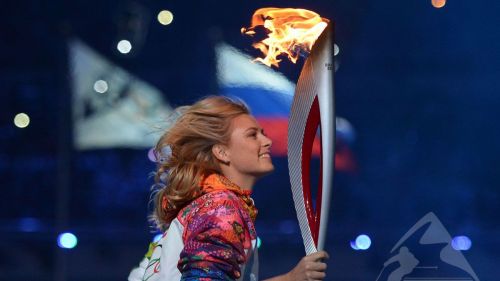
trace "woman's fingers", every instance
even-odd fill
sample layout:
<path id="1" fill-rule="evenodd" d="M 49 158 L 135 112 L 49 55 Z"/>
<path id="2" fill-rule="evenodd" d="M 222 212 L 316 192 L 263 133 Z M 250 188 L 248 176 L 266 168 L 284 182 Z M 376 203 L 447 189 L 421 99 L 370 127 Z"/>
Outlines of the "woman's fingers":
<path id="1" fill-rule="evenodd" d="M 297 281 L 301 281 L 305 280 L 310 281 L 322 281 L 326 276 L 325 272 L 327 268 L 327 264 L 322 261 L 329 258 L 328 254 L 324 251 L 318 251 L 320 252 L 313 253 L 307 256 L 303 257 L 294 269 L 287 273 L 289 280 Z"/>
<path id="2" fill-rule="evenodd" d="M 307 280 L 322 280 L 326 277 L 326 273 L 325 272 L 327 268 L 327 264 L 323 262 L 322 261 L 329 258 L 328 254 L 324 251 L 320 251 L 306 256 L 305 261 L 306 259 L 306 265 L 305 265 Z"/>
<path id="3" fill-rule="evenodd" d="M 326 273 L 322 272 L 319 272 L 313 271 L 311 272 L 307 272 L 306 275 L 309 281 L 310 280 L 322 280 L 326 277 Z"/>
<path id="4" fill-rule="evenodd" d="M 306 255 L 306 259 L 310 260 L 315 261 L 323 259 L 328 259 L 329 257 L 328 253 L 325 251 L 320 251 L 313 253 L 307 256 Z"/>
<path id="5" fill-rule="evenodd" d="M 312 262 L 306 265 L 306 269 L 312 271 L 326 271 L 327 267 L 327 264 L 322 262 Z"/>

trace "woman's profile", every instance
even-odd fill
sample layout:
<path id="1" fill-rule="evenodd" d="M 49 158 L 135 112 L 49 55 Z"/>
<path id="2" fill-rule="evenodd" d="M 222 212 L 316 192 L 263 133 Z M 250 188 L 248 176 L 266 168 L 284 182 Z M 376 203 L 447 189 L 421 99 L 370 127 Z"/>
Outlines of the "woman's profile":
<path id="1" fill-rule="evenodd" d="M 190 106 L 181 107 L 177 110 L 179 117 L 160 139 L 155 148 L 158 164 L 155 176 L 154 211 L 151 218 L 164 234 L 159 241 L 150 245 L 150 249 L 138 267 L 130 273 L 129 280 L 258 280 L 258 259 L 256 243 L 257 236 L 254 224 L 257 214 L 257 209 L 250 195 L 253 187 L 258 179 L 274 170 L 270 152 L 272 143 L 244 104 L 225 97 L 213 96 L 203 99 Z M 322 261 L 328 257 L 327 252 L 321 251 L 304 257 L 292 270 L 268 280 L 321 280 L 325 278 L 326 264 Z"/>

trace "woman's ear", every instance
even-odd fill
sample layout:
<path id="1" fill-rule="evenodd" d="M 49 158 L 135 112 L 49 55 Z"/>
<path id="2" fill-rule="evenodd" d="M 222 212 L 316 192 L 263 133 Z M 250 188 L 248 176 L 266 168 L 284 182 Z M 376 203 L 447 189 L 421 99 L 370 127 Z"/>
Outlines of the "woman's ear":
<path id="1" fill-rule="evenodd" d="M 212 152 L 213 154 L 218 160 L 227 165 L 230 161 L 229 162 L 229 157 L 225 146 L 221 144 L 217 144 L 213 146 L 212 147 Z"/>

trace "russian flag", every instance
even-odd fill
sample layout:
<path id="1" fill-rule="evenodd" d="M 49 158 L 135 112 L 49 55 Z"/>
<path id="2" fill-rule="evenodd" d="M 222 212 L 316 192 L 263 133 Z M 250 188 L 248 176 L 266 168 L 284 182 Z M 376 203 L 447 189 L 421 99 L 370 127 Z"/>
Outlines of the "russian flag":
<path id="1" fill-rule="evenodd" d="M 220 93 L 226 96 L 235 97 L 245 102 L 267 134 L 273 140 L 272 155 L 287 157 L 287 142 L 288 118 L 296 85 L 290 81 L 282 74 L 268 67 L 258 63 L 253 63 L 251 57 L 224 43 L 219 43 L 216 48 L 217 79 Z M 353 141 L 354 131 L 348 120 L 337 118 L 337 125 L 336 170 L 353 171 L 356 165 L 352 153 L 347 144 Z M 320 145 L 319 138 L 316 138 L 313 147 L 313 156 L 320 157 Z"/>

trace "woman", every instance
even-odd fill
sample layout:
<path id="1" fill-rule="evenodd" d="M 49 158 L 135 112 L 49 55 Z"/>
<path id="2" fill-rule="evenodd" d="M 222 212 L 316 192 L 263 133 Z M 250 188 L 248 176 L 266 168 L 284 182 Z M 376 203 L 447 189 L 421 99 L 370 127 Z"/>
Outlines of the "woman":
<path id="1" fill-rule="evenodd" d="M 182 107 L 178 109 L 180 115 L 173 125 L 160 139 L 155 149 L 160 158 L 155 180 L 160 187 L 154 195 L 155 210 L 152 218 L 164 234 L 160 241 L 151 245 L 148 253 L 141 263 L 139 268 L 133 269 L 128 280 L 258 280 L 257 270 L 256 235 L 254 224 L 257 210 L 250 195 L 253 186 L 259 178 L 273 171 L 274 167 L 271 160 L 270 153 L 272 142 L 264 133 L 245 105 L 224 97 L 207 97 L 188 107 Z M 269 280 L 324 280 L 326 265 L 322 260 L 328 258 L 327 252 L 321 251 L 305 257 L 288 273 L 275 277 Z"/>

